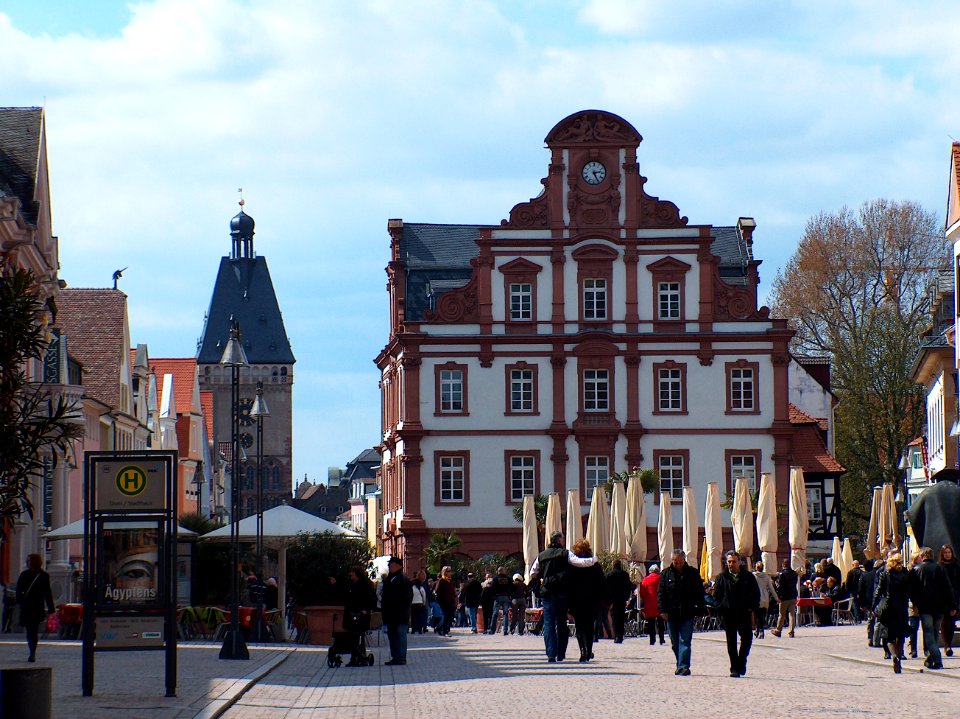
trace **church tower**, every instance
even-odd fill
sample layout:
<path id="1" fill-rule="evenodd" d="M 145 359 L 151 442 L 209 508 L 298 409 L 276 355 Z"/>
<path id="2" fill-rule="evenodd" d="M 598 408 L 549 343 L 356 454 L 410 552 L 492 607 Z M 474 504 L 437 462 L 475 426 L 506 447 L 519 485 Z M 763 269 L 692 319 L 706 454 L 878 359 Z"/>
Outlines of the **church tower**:
<path id="1" fill-rule="evenodd" d="M 232 245 L 230 256 L 222 258 L 198 349 L 197 360 L 200 390 L 213 392 L 214 455 L 229 457 L 231 445 L 231 369 L 219 365 L 228 338 L 232 319 L 239 323 L 241 341 L 249 364 L 240 371 L 241 436 L 241 517 L 256 513 L 256 420 L 249 415 L 256 393 L 257 383 L 262 382 L 264 399 L 269 409 L 269 416 L 263 419 L 263 474 L 264 510 L 289 500 L 292 493 L 292 395 L 294 358 L 284 326 L 278 302 L 265 257 L 255 255 L 253 241 L 255 222 L 244 210 L 240 200 L 241 210 L 230 222 Z"/>

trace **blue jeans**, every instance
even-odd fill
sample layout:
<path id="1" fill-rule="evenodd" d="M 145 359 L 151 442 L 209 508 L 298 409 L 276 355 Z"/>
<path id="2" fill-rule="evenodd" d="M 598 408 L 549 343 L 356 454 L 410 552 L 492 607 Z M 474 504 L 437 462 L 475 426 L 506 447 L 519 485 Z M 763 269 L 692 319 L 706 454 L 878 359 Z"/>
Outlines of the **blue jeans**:
<path id="1" fill-rule="evenodd" d="M 567 596 L 546 596 L 541 599 L 543 610 L 543 632 L 546 654 L 549 659 L 556 659 L 565 657 L 569 636 L 567 624 Z"/>
<path id="2" fill-rule="evenodd" d="M 478 607 L 466 607 L 469 618 L 469 623 L 471 628 L 473 632 L 477 632 L 477 621 Z"/>
<path id="3" fill-rule="evenodd" d="M 666 626 L 671 639 L 671 645 L 677 661 L 677 670 L 688 670 L 690 666 L 691 647 L 694 625 L 694 618 L 678 620 L 667 620 Z"/>
<path id="4" fill-rule="evenodd" d="M 920 623 L 923 637 L 924 653 L 926 658 L 926 662 L 931 666 L 942 667 L 942 659 L 939 644 L 939 630 L 943 615 L 939 615 L 920 613 Z"/>
<path id="5" fill-rule="evenodd" d="M 388 624 L 386 628 L 391 657 L 393 660 L 402 661 L 406 661 L 408 624 Z"/>
<path id="6" fill-rule="evenodd" d="M 508 597 L 497 597 L 494 602 L 491 623 L 489 629 L 490 634 L 496 633 L 498 615 L 501 611 L 503 615 L 503 633 L 506 634 L 509 632 L 509 613 L 511 606 L 511 599 Z"/>

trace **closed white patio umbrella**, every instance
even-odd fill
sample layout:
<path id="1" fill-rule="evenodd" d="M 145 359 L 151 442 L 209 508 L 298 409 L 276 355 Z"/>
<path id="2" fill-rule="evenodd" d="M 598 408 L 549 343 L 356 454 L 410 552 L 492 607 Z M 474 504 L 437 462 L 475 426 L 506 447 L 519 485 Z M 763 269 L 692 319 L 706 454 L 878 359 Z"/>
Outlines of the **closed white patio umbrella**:
<path id="1" fill-rule="evenodd" d="M 843 562 L 843 576 L 845 582 L 847 575 L 852 569 L 854 560 L 852 546 L 849 538 L 844 538 L 841 555 Z"/>
<path id="2" fill-rule="evenodd" d="M 544 544 L 548 544 L 550 536 L 556 532 L 563 532 L 563 526 L 561 520 L 561 514 L 560 497 L 558 493 L 550 493 L 548 497 L 546 519 Z"/>
<path id="3" fill-rule="evenodd" d="M 777 574 L 777 552 L 778 546 L 775 481 L 770 473 L 763 473 L 761 477 L 760 489 L 757 512 L 757 537 L 765 573 L 773 575 Z"/>
<path id="4" fill-rule="evenodd" d="M 870 516 L 868 526 L 864 549 L 864 554 L 867 559 L 878 559 L 880 555 L 879 540 L 879 526 L 882 502 L 882 489 L 876 486 L 873 490 Z"/>
<path id="5" fill-rule="evenodd" d="M 626 519 L 626 494 L 624 483 L 616 481 L 613 485 L 611 512 L 610 551 L 622 558 L 627 557 L 629 546 L 625 529 Z"/>
<path id="6" fill-rule="evenodd" d="M 587 538 L 595 555 L 610 551 L 609 543 L 611 519 L 609 506 L 606 500 L 606 494 L 602 486 L 598 486 L 593 491 L 586 533 Z"/>
<path id="7" fill-rule="evenodd" d="M 748 477 L 741 476 L 736 479 L 731 517 L 735 549 L 747 563 L 749 567 L 753 549 L 754 523 Z"/>
<path id="8" fill-rule="evenodd" d="M 682 492 L 682 541 L 687 563 L 695 567 L 699 567 L 698 555 L 699 549 L 699 521 L 697 509 L 695 503 L 695 496 L 693 487 L 685 486 Z"/>
<path id="9" fill-rule="evenodd" d="M 846 573 L 843 563 L 842 550 L 842 545 L 839 536 L 834 536 L 832 540 L 830 558 L 834 565 L 840 570 L 842 579 L 845 579 Z"/>
<path id="10" fill-rule="evenodd" d="M 707 550 L 707 574 L 710 580 L 716 577 L 722 570 L 722 535 L 719 490 L 716 482 L 710 482 L 707 486 L 707 492 L 705 510 L 705 539 Z"/>
<path id="11" fill-rule="evenodd" d="M 671 560 L 674 547 L 673 542 L 672 514 L 671 497 L 669 492 L 661 492 L 660 501 L 658 523 L 658 547 L 661 565 L 665 567 Z"/>
<path id="12" fill-rule="evenodd" d="M 567 505 L 566 528 L 565 538 L 567 548 L 571 547 L 583 537 L 583 529 L 579 490 L 572 489 L 567 492 Z"/>
<path id="13" fill-rule="evenodd" d="M 806 550 L 808 542 L 808 521 L 806 493 L 803 471 L 801 467 L 791 467 L 790 474 L 789 521 L 789 538 L 791 549 L 791 567 L 799 573 L 804 570 L 806 563 Z"/>
<path id="14" fill-rule="evenodd" d="M 530 578 L 531 568 L 539 553 L 539 544 L 534 499 L 533 495 L 524 495 L 522 505 L 522 524 L 524 561 L 526 566 L 525 573 L 527 582 Z"/>
<path id="15" fill-rule="evenodd" d="M 627 518 L 626 523 L 629 542 L 629 552 L 631 561 L 644 562 L 647 558 L 647 533 L 645 503 L 645 496 L 639 479 L 631 479 L 627 488 Z"/>

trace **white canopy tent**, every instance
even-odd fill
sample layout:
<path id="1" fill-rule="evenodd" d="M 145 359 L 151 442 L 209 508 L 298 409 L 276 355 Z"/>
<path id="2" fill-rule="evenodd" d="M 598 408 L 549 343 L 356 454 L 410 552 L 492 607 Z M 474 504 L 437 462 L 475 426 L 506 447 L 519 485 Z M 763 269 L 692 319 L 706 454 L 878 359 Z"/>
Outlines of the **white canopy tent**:
<path id="1" fill-rule="evenodd" d="M 263 512 L 263 537 L 265 542 L 278 550 L 279 565 L 278 580 L 278 589 L 281 618 L 280 624 L 281 638 L 285 638 L 286 623 L 284 619 L 286 591 L 286 550 L 291 540 L 299 534 L 330 534 L 350 538 L 365 539 L 362 535 L 318 517 L 288 505 L 280 505 Z M 257 514 L 243 518 L 238 524 L 240 541 L 255 541 L 257 537 Z M 201 536 L 200 540 L 229 541 L 231 537 L 231 527 L 229 524 Z"/>

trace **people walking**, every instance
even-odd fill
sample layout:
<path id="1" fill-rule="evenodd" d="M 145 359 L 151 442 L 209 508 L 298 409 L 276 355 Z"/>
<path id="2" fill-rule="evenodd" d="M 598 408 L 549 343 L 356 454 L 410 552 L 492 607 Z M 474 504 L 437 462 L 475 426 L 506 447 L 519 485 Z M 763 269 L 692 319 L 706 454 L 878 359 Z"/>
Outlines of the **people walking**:
<path id="1" fill-rule="evenodd" d="M 764 630 L 767 624 L 768 611 L 771 601 L 778 604 L 780 600 L 772 579 L 764 570 L 764 565 L 762 561 L 758 561 L 755 566 L 754 574 L 760 591 L 760 596 L 759 605 L 756 611 L 755 623 L 756 627 L 754 633 L 757 638 L 764 638 Z"/>
<path id="2" fill-rule="evenodd" d="M 478 608 L 480 607 L 482 586 L 473 573 L 468 573 L 466 581 L 461 590 L 460 600 L 466 609 L 472 633 L 477 633 L 477 620 Z"/>
<path id="3" fill-rule="evenodd" d="M 442 636 L 449 636 L 450 631 L 457 605 L 457 593 L 453 582 L 451 566 L 443 566 L 436 584 L 434 590 L 442 615 L 440 623 L 435 632 Z"/>
<path id="4" fill-rule="evenodd" d="M 760 601 L 760 590 L 754 575 L 742 567 L 740 556 L 735 551 L 731 550 L 725 554 L 725 567 L 717 577 L 713 587 L 713 596 L 722 617 L 726 636 L 728 654 L 730 661 L 730 676 L 736 678 L 747 675 L 747 661 L 752 643 L 752 634 L 754 617 Z"/>
<path id="5" fill-rule="evenodd" d="M 16 592 L 17 603 L 20 607 L 20 621 L 25 630 L 29 654 L 27 662 L 35 662 L 39 636 L 39 627 L 48 615 L 56 611 L 52 595 L 49 575 L 43 569 L 43 561 L 40 554 L 28 554 L 27 567 L 18 577 Z"/>
<path id="6" fill-rule="evenodd" d="M 569 609 L 574 618 L 577 639 L 580 650 L 580 663 L 588 662 L 593 656 L 593 647 L 598 613 L 600 609 L 605 589 L 604 575 L 599 563 L 591 566 L 582 568 L 575 567 L 570 570 Z M 581 539 L 572 546 L 571 550 L 578 558 L 590 558 L 593 554 L 589 540 Z"/>
<path id="7" fill-rule="evenodd" d="M 647 576 L 642 579 L 638 589 L 638 594 L 641 606 L 640 610 L 644 620 L 644 630 L 649 636 L 649 644 L 654 646 L 658 637 L 660 645 L 664 645 L 665 622 L 661 615 L 662 610 L 659 605 L 658 595 L 661 578 L 659 565 L 653 564 L 649 569 Z"/>
<path id="8" fill-rule="evenodd" d="M 502 614 L 502 630 L 505 637 L 509 632 L 509 613 L 512 601 L 513 590 L 511 577 L 506 572 L 505 567 L 497 567 L 497 573 L 494 577 L 492 586 L 493 602 L 492 618 L 488 630 L 488 634 L 496 634 L 498 623 Z"/>
<path id="9" fill-rule="evenodd" d="M 677 661 L 675 675 L 690 676 L 691 648 L 695 618 L 704 612 L 704 587 L 698 571 L 687 564 L 685 552 L 680 549 L 675 549 L 672 555 L 670 565 L 660 573 L 658 592 L 658 603 L 662 618 L 670 635 L 672 648 Z"/>
<path id="10" fill-rule="evenodd" d="M 512 588 L 513 592 L 511 600 L 511 614 L 510 631 L 511 635 L 515 633 L 522 636 L 525 631 L 528 589 L 523 580 L 523 576 L 516 572 L 513 576 L 513 584 Z"/>
<path id="11" fill-rule="evenodd" d="M 488 571 L 481 585 L 480 607 L 484 633 L 489 633 L 492 621 L 494 599 L 493 588 L 493 577 Z"/>
<path id="12" fill-rule="evenodd" d="M 564 660 L 568 641 L 567 618 L 570 567 L 589 567 L 597 562 L 595 557 L 581 558 L 564 548 L 562 533 L 556 532 L 551 535 L 548 547 L 540 553 L 532 566 L 531 571 L 539 573 L 540 581 L 540 597 L 543 608 L 543 634 L 546 654 L 548 662 L 552 663 Z"/>
<path id="13" fill-rule="evenodd" d="M 797 619 L 797 607 L 799 576 L 792 568 L 789 559 L 784 559 L 781 564 L 781 569 L 777 576 L 776 589 L 779 599 L 779 608 L 777 626 L 770 632 L 779 639 L 785 625 L 788 627 L 788 636 L 792 638 L 795 634 Z"/>
<path id="14" fill-rule="evenodd" d="M 847 596 L 851 598 L 851 609 L 855 622 L 859 622 L 862 617 L 858 601 L 859 593 L 859 587 L 863 572 L 859 561 L 854 559 L 851 569 L 848 571 L 843 585 Z"/>
<path id="15" fill-rule="evenodd" d="M 954 593 L 954 608 L 960 612 L 960 564 L 957 560 L 953 547 L 947 543 L 939 549 L 938 563 L 944 567 Z M 953 657 L 953 643 L 957 613 L 944 614 L 941 627 L 941 638 L 945 651 L 946 656 Z"/>
<path id="16" fill-rule="evenodd" d="M 425 572 L 419 571 L 413 579 L 410 633 L 415 634 L 424 634 L 426 631 L 428 611 L 427 600 L 426 577 Z"/>
<path id="17" fill-rule="evenodd" d="M 390 557 L 388 564 L 388 574 L 382 582 L 381 605 L 382 620 L 386 628 L 391 658 L 385 665 L 406 665 L 407 637 L 413 593 L 412 584 L 402 571 L 403 561 L 397 557 Z"/>
<path id="18" fill-rule="evenodd" d="M 866 620 L 866 628 L 869 647 L 876 647 L 880 645 L 877 629 L 876 615 L 873 609 L 873 602 L 875 593 L 878 570 L 877 562 L 868 558 L 864 565 L 864 570 L 861 575 L 857 595 L 854 601 L 859 604 L 861 614 Z"/>
<path id="19" fill-rule="evenodd" d="M 636 587 L 631 580 L 629 575 L 623 568 L 621 559 L 617 559 L 613 562 L 611 571 L 606 575 L 606 584 L 611 602 L 611 616 L 615 643 L 622 643 L 624 638 L 625 616 L 627 606 Z"/>
<path id="20" fill-rule="evenodd" d="M 927 668 L 936 670 L 943 668 L 939 644 L 940 628 L 944 615 L 956 615 L 954 592 L 944 567 L 934 561 L 934 553 L 930 547 L 921 547 L 918 551 L 919 562 L 910 570 L 910 597 L 919 614 L 923 641 L 925 659 L 924 664 Z"/>
<path id="21" fill-rule="evenodd" d="M 908 608 L 910 580 L 899 553 L 893 553 L 887 559 L 884 572 L 880 573 L 876 585 L 872 607 L 880 627 L 879 635 L 884 646 L 886 658 L 892 658 L 894 672 L 900 674 L 904 640 L 910 631 L 908 619 Z"/>

